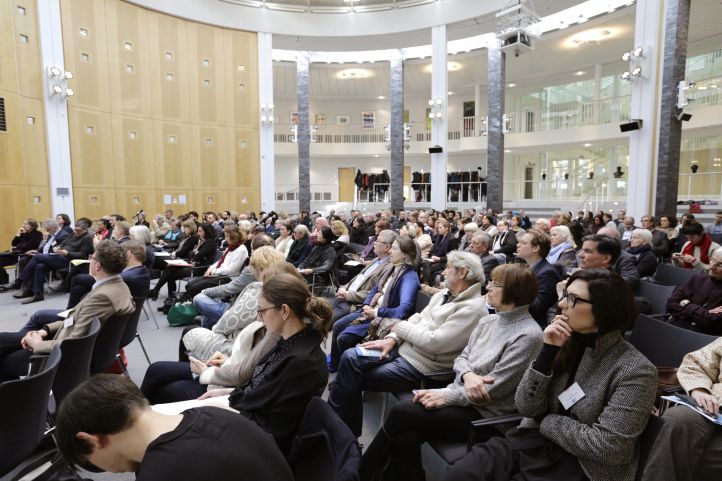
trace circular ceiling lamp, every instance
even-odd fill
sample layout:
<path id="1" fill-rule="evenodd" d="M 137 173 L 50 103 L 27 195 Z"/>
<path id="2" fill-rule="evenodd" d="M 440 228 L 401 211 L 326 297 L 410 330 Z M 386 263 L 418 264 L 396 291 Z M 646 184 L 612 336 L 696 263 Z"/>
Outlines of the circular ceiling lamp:
<path id="1" fill-rule="evenodd" d="M 462 68 L 461 64 L 457 62 L 449 61 L 447 64 L 447 68 L 450 72 L 459 70 Z M 432 65 L 430 64 L 423 68 L 425 72 L 430 73 L 432 72 Z"/>
<path id="2" fill-rule="evenodd" d="M 370 70 L 358 68 L 348 68 L 350 69 L 345 69 L 338 72 L 336 76 L 340 79 L 360 79 L 367 78 L 372 76 L 372 72 Z"/>
<path id="3" fill-rule="evenodd" d="M 595 28 L 576 33 L 568 38 L 565 42 L 565 46 L 568 48 L 577 48 L 592 44 L 598 45 L 605 41 L 618 35 L 618 30 L 614 28 Z"/>

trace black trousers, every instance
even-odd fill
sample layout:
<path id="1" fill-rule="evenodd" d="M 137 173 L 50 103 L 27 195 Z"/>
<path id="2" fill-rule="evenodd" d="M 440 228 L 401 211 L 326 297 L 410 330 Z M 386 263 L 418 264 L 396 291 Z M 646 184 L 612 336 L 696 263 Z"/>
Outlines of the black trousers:
<path id="1" fill-rule="evenodd" d="M 18 258 L 19 254 L 13 251 L 9 252 L 0 253 L 0 284 L 7 284 L 9 281 L 9 277 L 6 270 L 4 268 L 8 266 L 16 265 L 18 262 Z"/>
<path id="2" fill-rule="evenodd" d="M 158 294 L 163 285 L 168 284 L 168 297 L 171 297 L 176 290 L 176 281 L 183 279 L 183 278 L 191 276 L 192 270 L 190 267 L 181 267 L 167 266 L 162 271 L 159 279 L 153 290 Z"/>
<path id="3" fill-rule="evenodd" d="M 231 278 L 224 276 L 216 276 L 210 277 L 198 276 L 200 277 L 195 277 L 189 280 L 186 286 L 186 295 L 190 301 L 191 300 L 204 289 L 221 285 L 230 282 Z"/>
<path id="4" fill-rule="evenodd" d="M 468 440 L 471 422 L 482 417 L 475 408 L 463 406 L 453 406 L 429 410 L 411 400 L 404 400 L 396 404 L 391 410 L 388 417 L 362 458 L 360 473 L 361 481 L 367 481 L 380 470 L 384 470 L 383 480 L 423 481 L 424 477 L 421 456 L 421 446 L 429 440 L 440 439 L 464 442 Z M 480 432 L 478 439 L 485 440 L 501 433 L 493 427 Z"/>

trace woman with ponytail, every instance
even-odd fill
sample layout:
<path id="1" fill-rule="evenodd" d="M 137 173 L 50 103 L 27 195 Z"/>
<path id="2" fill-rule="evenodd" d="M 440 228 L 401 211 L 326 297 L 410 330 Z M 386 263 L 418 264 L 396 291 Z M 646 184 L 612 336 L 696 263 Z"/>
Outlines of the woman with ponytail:
<path id="1" fill-rule="evenodd" d="M 249 380 L 233 391 L 229 399 L 229 405 L 257 423 L 261 427 L 274 436 L 281 450 L 287 454 L 308 402 L 312 397 L 321 395 L 328 381 L 326 358 L 320 346 L 330 327 L 332 312 L 330 304 L 309 294 L 307 283 L 296 274 L 281 274 L 265 281 L 262 287 L 257 311 L 267 333 L 280 336 L 279 340 L 266 355 L 260 358 Z"/>

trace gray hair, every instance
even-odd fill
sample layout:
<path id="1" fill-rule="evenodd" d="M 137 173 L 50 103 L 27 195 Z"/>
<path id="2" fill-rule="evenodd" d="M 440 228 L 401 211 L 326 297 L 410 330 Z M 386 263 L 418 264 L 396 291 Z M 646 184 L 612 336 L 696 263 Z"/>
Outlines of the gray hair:
<path id="1" fill-rule="evenodd" d="M 383 242 L 384 242 L 390 246 L 397 238 L 397 234 L 393 231 L 389 229 L 386 229 L 381 231 L 377 237 L 377 239 Z"/>
<path id="2" fill-rule="evenodd" d="M 59 228 L 59 225 L 55 219 L 49 219 L 44 221 L 42 225 L 44 229 L 51 228 Z"/>
<path id="3" fill-rule="evenodd" d="M 647 244 L 651 245 L 653 240 L 653 236 L 652 232 L 646 229 L 640 229 L 634 229 L 632 232 L 632 236 L 638 236 L 643 242 L 643 244 Z"/>
<path id="4" fill-rule="evenodd" d="M 144 225 L 135 225 L 129 228 L 129 233 L 130 237 L 136 240 L 144 245 L 150 244 L 152 240 L 151 232 L 150 232 L 149 228 Z"/>
<path id="5" fill-rule="evenodd" d="M 597 234 L 615 239 L 620 240 L 620 234 L 618 230 L 615 228 L 606 226 L 598 230 Z"/>
<path id="6" fill-rule="evenodd" d="M 550 233 L 556 233 L 560 235 L 566 241 L 574 242 L 573 241 L 573 237 L 569 229 L 566 225 L 558 225 L 560 226 L 555 226 L 551 228 Z"/>
<path id="7" fill-rule="evenodd" d="M 460 251 L 451 251 L 447 253 L 447 265 L 459 269 L 466 269 L 467 273 L 465 277 L 465 280 L 470 283 L 479 282 L 485 282 L 485 278 L 483 268 L 479 256 L 470 252 Z"/>
<path id="8" fill-rule="evenodd" d="M 300 232 L 302 233 L 304 237 L 308 237 L 310 234 L 309 230 L 307 226 L 303 224 L 299 224 L 294 228 L 294 232 Z"/>
<path id="9" fill-rule="evenodd" d="M 482 245 L 491 246 L 492 244 L 492 239 L 490 235 L 488 233 L 484 232 L 477 232 L 477 233 L 473 235 L 472 240 L 477 239 Z"/>
<path id="10" fill-rule="evenodd" d="M 471 222 L 464 225 L 464 232 L 474 232 L 478 231 L 479 227 L 477 223 L 473 222 Z"/>

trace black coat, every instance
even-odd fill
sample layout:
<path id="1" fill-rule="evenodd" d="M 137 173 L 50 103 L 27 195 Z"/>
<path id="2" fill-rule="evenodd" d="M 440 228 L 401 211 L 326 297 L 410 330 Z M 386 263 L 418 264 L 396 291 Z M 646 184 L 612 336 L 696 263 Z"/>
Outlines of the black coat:
<path id="1" fill-rule="evenodd" d="M 291 245 L 286 260 L 291 263 L 295 266 L 297 266 L 306 258 L 312 247 L 307 238 L 304 238 L 300 240 L 294 240 Z"/>
<path id="2" fill-rule="evenodd" d="M 43 234 L 37 230 L 32 230 L 32 231 L 20 234 L 21 235 L 14 237 L 11 243 L 13 252 L 24 253 L 30 250 L 37 250 L 43 239 Z"/>

